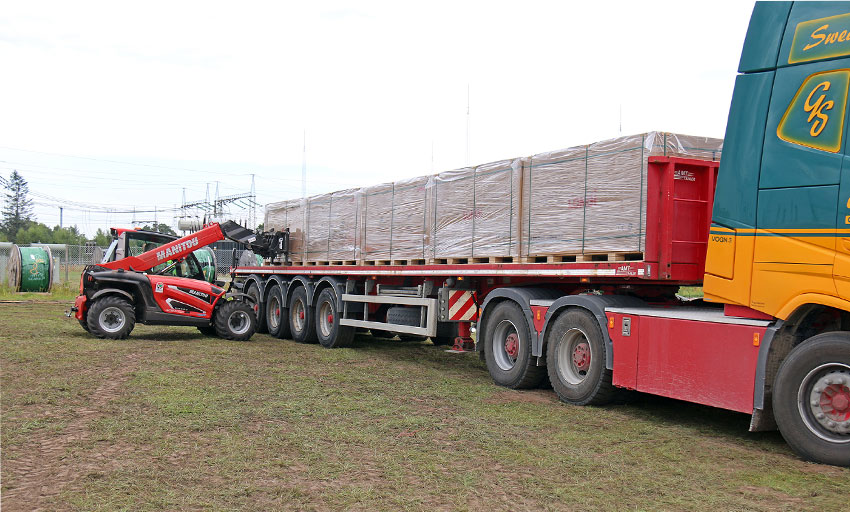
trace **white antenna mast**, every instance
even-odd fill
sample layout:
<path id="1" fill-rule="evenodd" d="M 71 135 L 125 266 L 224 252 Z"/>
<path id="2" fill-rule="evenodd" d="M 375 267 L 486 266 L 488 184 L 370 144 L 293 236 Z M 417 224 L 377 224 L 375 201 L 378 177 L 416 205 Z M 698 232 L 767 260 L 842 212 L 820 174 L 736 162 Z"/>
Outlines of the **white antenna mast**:
<path id="1" fill-rule="evenodd" d="M 468 83 L 467 98 L 466 129 L 466 165 L 469 166 L 470 160 L 469 135 L 470 131 L 470 87 Z"/>

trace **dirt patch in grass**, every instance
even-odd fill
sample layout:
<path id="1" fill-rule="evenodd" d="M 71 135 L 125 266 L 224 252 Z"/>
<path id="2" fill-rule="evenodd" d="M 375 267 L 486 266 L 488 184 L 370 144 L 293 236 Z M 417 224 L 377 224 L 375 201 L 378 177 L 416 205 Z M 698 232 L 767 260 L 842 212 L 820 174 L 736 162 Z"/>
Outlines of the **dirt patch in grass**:
<path id="1" fill-rule="evenodd" d="M 91 437 L 90 423 L 104 414 L 105 406 L 119 395 L 119 390 L 138 366 L 141 354 L 135 353 L 124 358 L 119 366 L 106 374 L 106 380 L 88 397 L 86 405 L 75 408 L 70 415 L 73 419 L 59 432 L 34 431 L 21 448 L 19 458 L 5 460 L 4 471 L 18 476 L 12 486 L 4 488 L 3 505 L 10 510 L 39 510 L 44 508 L 46 499 L 59 494 L 64 486 L 83 475 L 97 474 L 119 460 L 117 456 L 123 448 L 115 444 L 106 444 L 87 454 L 86 460 L 69 464 L 68 453 L 74 444 L 86 441 Z"/>

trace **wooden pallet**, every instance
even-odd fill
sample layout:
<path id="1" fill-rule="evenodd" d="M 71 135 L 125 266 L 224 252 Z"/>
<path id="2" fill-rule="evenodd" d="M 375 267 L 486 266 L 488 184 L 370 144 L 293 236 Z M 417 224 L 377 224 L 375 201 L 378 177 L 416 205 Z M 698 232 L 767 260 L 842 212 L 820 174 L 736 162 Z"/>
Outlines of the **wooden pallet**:
<path id="1" fill-rule="evenodd" d="M 392 265 L 392 260 L 386 259 L 378 259 L 374 260 L 361 260 L 361 265 L 366 266 L 387 266 Z"/>
<path id="2" fill-rule="evenodd" d="M 426 261 L 425 259 L 392 259 L 392 265 L 406 266 L 407 265 L 424 265 Z"/>
<path id="3" fill-rule="evenodd" d="M 330 260 L 330 265 L 333 266 L 355 266 L 357 265 L 357 261 L 355 260 Z"/>
<path id="4" fill-rule="evenodd" d="M 606 262 L 637 261 L 643 259 L 644 254 L 639 252 L 633 252 L 629 253 L 599 253 L 585 254 L 563 255 L 552 255 L 528 256 L 520 258 L 522 263 L 559 263 Z"/>
<path id="5" fill-rule="evenodd" d="M 466 264 L 473 263 L 470 258 L 462 258 L 450 257 L 448 258 L 432 258 L 427 260 L 429 265 L 447 265 Z"/>

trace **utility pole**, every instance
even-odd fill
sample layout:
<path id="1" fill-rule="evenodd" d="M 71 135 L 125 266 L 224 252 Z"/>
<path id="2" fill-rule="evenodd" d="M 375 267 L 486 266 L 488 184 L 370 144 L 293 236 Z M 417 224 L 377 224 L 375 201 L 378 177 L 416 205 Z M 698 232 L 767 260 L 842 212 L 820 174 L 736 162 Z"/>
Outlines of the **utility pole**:
<path id="1" fill-rule="evenodd" d="M 214 217 L 218 217 L 219 190 L 219 186 L 220 182 L 216 180 L 215 199 L 214 207 L 213 211 Z"/>
<path id="2" fill-rule="evenodd" d="M 60 228 L 63 228 L 63 207 L 59 207 L 60 213 Z"/>
<path id="3" fill-rule="evenodd" d="M 257 227 L 256 222 L 256 204 L 255 181 L 255 174 L 253 172 L 251 176 L 250 202 L 249 219 L 249 229 L 253 230 Z"/>

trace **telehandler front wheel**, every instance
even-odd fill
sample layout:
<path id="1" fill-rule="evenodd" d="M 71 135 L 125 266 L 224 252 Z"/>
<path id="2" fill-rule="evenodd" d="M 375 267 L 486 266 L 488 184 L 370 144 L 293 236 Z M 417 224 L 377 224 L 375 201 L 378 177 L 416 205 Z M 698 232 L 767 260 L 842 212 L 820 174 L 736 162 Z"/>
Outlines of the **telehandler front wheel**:
<path id="1" fill-rule="evenodd" d="M 257 324 L 257 319 L 254 309 L 249 305 L 244 302 L 232 300 L 227 302 L 216 310 L 214 323 L 217 334 L 223 338 L 236 341 L 244 341 L 250 339 L 256 330 Z"/>
<path id="2" fill-rule="evenodd" d="M 109 295 L 95 300 L 87 314 L 87 324 L 89 332 L 100 338 L 115 339 L 123 339 L 128 337 L 135 324 L 135 311 L 129 301 L 116 295 Z"/>

